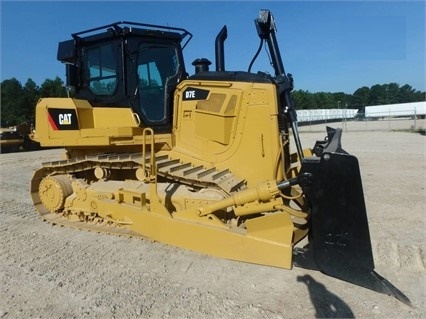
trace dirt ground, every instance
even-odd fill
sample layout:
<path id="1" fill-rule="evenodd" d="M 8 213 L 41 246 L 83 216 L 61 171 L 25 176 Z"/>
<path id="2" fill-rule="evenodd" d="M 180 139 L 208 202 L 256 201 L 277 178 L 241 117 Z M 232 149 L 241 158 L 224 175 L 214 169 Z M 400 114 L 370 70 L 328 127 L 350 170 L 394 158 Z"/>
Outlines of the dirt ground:
<path id="1" fill-rule="evenodd" d="M 41 162 L 60 158 L 63 151 L 59 149 L 5 154 L 0 155 L 1 192 L 0 199 L 0 318 L 319 318 L 426 318 L 425 299 L 425 171 L 425 136 L 414 133 L 376 131 L 372 132 L 349 131 L 343 134 L 342 147 L 359 158 L 377 272 L 391 282 L 409 297 L 413 304 L 412 308 L 387 295 L 377 293 L 324 275 L 318 272 L 297 268 L 286 270 L 219 259 L 145 240 L 127 238 L 51 226 L 40 219 L 33 208 L 29 193 L 29 181 Z M 326 133 L 303 132 L 301 136 L 304 147 L 311 147 L 316 139 L 322 139 Z"/>

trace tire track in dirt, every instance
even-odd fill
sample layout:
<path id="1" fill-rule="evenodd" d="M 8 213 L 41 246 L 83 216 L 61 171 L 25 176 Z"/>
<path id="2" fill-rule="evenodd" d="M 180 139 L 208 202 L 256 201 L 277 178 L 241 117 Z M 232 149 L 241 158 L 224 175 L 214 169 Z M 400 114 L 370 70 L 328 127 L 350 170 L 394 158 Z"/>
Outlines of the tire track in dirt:
<path id="1" fill-rule="evenodd" d="M 424 252 L 422 248 L 414 245 L 409 246 L 407 245 L 402 245 L 395 242 L 388 241 L 384 242 L 372 241 L 372 246 L 373 254 L 376 266 L 385 265 L 392 268 L 399 269 L 409 270 L 415 272 L 421 272 L 425 271 L 426 260 Z"/>
<path id="2" fill-rule="evenodd" d="M 22 219 L 32 220 L 36 219 L 37 215 L 35 210 L 32 204 L 28 203 L 17 202 L 15 199 L 10 199 L 8 200 L 1 200 L 0 207 L 0 214 L 6 216 L 10 215 L 9 216 Z"/>

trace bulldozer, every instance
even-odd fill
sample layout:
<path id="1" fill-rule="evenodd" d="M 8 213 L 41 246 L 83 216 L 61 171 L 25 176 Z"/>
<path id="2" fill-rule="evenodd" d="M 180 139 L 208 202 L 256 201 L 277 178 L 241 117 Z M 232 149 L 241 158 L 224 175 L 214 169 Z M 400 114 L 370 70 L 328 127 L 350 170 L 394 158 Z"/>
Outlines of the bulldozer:
<path id="1" fill-rule="evenodd" d="M 206 58 L 198 58 L 192 63 L 195 73 L 189 76 L 184 64 L 183 51 L 192 37 L 191 33 L 182 28 L 124 21 L 117 22 L 72 34 L 70 39 L 59 43 L 57 59 L 65 64 L 67 84 L 73 91 L 73 97 L 40 99 L 36 107 L 36 125 L 34 138 L 44 147 L 61 147 L 65 149 L 64 158 L 43 163 L 41 168 L 35 171 L 30 188 L 34 206 L 43 219 L 51 224 L 148 239 L 226 259 L 288 269 L 297 266 L 320 271 L 328 275 L 392 296 L 409 305 L 409 299 L 393 285 L 374 271 L 374 264 L 358 159 L 343 150 L 341 143 L 342 129 L 327 128 L 326 138 L 317 142 L 312 148 L 302 148 L 298 130 L 297 115 L 291 95 L 294 78 L 285 71 L 276 35 L 277 27 L 270 10 L 261 10 L 254 22 L 261 43 L 247 71 L 230 71 L 225 69 L 225 42 L 228 32 L 225 25 L 215 39 L 215 70 L 210 70 L 211 62 Z M 265 45 L 269 53 L 274 75 L 266 72 L 251 72 L 252 65 Z"/>
<path id="2" fill-rule="evenodd" d="M 28 122 L 24 122 L 19 125 L 1 128 L 0 129 L 0 153 L 17 152 L 21 150 L 21 145 L 24 151 L 30 151 L 39 149 L 39 144 L 32 140 L 32 125 Z"/>

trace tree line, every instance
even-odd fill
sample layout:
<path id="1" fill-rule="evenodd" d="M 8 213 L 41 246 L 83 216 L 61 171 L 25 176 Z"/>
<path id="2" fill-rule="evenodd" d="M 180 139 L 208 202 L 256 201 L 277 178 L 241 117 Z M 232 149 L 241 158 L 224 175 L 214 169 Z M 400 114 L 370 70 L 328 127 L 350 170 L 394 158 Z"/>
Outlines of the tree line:
<path id="1" fill-rule="evenodd" d="M 292 95 L 295 102 L 296 109 L 319 109 L 342 108 L 356 109 L 368 105 L 376 105 L 402 103 L 424 101 L 426 96 L 426 92 L 421 92 L 413 88 L 407 84 L 401 86 L 397 83 L 390 83 L 388 84 L 377 84 L 370 87 L 364 86 L 356 90 L 353 94 L 349 94 L 342 92 L 330 93 L 332 92 L 321 92 L 313 93 L 303 90 L 293 90 Z M 58 76 L 54 79 L 46 79 L 39 87 L 32 79 L 28 79 L 23 86 L 16 78 L 4 80 L 1 84 L 1 127 L 6 127 L 21 124 L 25 122 L 33 123 L 35 114 L 35 105 L 40 98 L 49 97 L 66 97 L 67 93 L 62 80 Z"/>
<path id="2" fill-rule="evenodd" d="M 358 109 L 365 106 L 392 104 L 426 101 L 426 92 L 419 91 L 407 84 L 401 86 L 397 83 L 390 83 L 388 84 L 377 84 L 370 87 L 364 86 L 356 90 L 353 94 L 349 94 L 342 92 L 331 93 L 329 92 L 323 92 L 313 93 L 302 90 L 295 90 L 292 95 L 294 100 L 296 109 L 324 109 L 339 108 Z"/>
<path id="3" fill-rule="evenodd" d="M 32 79 L 28 79 L 24 85 L 23 85 L 15 78 L 4 80 L 1 84 L 1 127 L 7 127 L 21 124 L 27 122 L 33 123 L 35 115 L 35 106 L 40 98 L 47 97 L 63 97 L 67 96 L 63 81 L 58 76 L 54 79 L 46 79 L 39 87 Z"/>

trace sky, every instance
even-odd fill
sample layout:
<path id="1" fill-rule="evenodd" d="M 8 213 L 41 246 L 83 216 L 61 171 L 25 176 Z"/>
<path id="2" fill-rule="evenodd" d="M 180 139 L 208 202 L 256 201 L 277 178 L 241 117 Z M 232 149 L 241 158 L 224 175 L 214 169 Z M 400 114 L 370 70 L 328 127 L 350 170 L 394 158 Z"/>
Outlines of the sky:
<path id="1" fill-rule="evenodd" d="M 0 67 L 1 81 L 15 77 L 23 85 L 30 78 L 39 86 L 47 79 L 53 79 L 58 76 L 65 81 L 65 67 L 56 58 L 58 42 L 70 39 L 70 34 L 119 21 L 129 21 L 185 28 L 193 34 L 193 38 L 184 50 L 184 55 L 187 72 L 193 74 L 192 60 L 203 57 L 213 61 L 214 70 L 214 43 L 216 36 L 223 26 L 227 25 L 228 37 L 225 43 L 225 70 L 246 71 L 260 43 L 254 23 L 260 9 L 270 9 L 274 17 L 277 28 L 277 38 L 286 72 L 293 74 L 295 88 L 311 92 L 344 92 L 352 95 L 359 87 L 395 82 L 401 85 L 408 84 L 418 91 L 426 91 L 425 42 L 425 1 L 419 1 L 265 1 L 5 1 L 1 0 L 1 62 Z M 274 74 L 267 52 L 263 48 L 251 71 L 264 71 Z"/>

